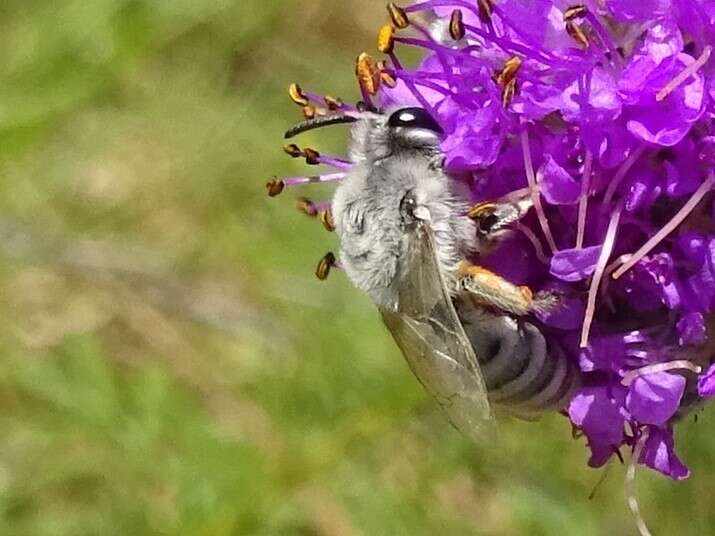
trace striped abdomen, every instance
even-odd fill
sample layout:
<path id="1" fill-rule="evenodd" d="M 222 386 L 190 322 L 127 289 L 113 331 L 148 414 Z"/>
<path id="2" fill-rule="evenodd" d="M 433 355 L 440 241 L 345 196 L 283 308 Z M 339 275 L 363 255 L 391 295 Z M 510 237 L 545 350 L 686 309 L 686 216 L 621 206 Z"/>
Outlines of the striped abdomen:
<path id="1" fill-rule="evenodd" d="M 512 407 L 517 413 L 528 413 L 551 409 L 562 409 L 569 396 L 578 384 L 578 376 L 573 366 L 559 348 L 547 347 L 546 341 L 537 327 L 530 323 L 510 316 L 489 311 L 476 305 L 468 296 L 455 299 L 455 305 L 466 334 L 475 350 L 488 391 L 490 403 Z"/>

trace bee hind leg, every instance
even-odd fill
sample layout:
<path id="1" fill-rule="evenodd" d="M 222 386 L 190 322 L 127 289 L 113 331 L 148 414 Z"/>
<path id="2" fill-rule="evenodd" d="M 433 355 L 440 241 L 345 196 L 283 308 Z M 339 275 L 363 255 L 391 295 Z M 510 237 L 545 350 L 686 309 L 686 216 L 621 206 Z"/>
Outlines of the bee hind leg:
<path id="1" fill-rule="evenodd" d="M 478 304 L 496 309 L 519 316 L 541 311 L 549 310 L 558 305 L 560 299 L 558 295 L 550 292 L 540 292 L 535 294 L 526 286 L 515 285 L 498 275 L 482 267 L 462 261 L 458 268 L 458 285 L 459 289 L 468 293 Z"/>

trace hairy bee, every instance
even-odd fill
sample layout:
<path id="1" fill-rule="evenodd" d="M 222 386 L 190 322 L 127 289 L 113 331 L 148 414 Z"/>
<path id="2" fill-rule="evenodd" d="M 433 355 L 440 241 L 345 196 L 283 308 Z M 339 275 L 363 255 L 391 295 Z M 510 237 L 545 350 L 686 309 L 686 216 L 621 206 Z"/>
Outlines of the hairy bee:
<path id="1" fill-rule="evenodd" d="M 530 208 L 530 196 L 469 207 L 457 183 L 444 171 L 444 157 L 439 148 L 442 128 L 424 108 L 408 107 L 379 112 L 367 111 L 354 115 L 334 115 L 304 122 L 285 133 L 287 137 L 324 124 L 352 122 L 349 150 L 353 168 L 337 188 L 331 206 L 334 225 L 340 241 L 340 265 L 354 285 L 371 297 L 416 377 L 433 396 L 455 426 L 469 436 L 481 437 L 494 419 L 490 402 L 507 405 L 522 413 L 558 407 L 575 385 L 576 377 L 563 355 L 556 348 L 548 348 L 542 333 L 524 317 L 536 309 L 554 305 L 551 295 L 533 296 L 529 288 L 515 286 L 492 272 L 466 261 L 504 233 Z"/>

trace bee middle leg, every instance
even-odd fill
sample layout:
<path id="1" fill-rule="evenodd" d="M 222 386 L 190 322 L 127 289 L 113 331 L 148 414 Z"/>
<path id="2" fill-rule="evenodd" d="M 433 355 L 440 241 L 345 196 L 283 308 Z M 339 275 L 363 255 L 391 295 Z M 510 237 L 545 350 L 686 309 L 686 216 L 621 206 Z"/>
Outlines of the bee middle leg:
<path id="1" fill-rule="evenodd" d="M 558 303 L 558 297 L 550 293 L 539 293 L 535 295 L 527 286 L 521 286 L 513 284 L 500 276 L 482 267 L 465 262 L 460 264 L 457 271 L 459 288 L 469 293 L 476 301 L 482 305 L 519 316 L 538 311 L 550 309 Z"/>

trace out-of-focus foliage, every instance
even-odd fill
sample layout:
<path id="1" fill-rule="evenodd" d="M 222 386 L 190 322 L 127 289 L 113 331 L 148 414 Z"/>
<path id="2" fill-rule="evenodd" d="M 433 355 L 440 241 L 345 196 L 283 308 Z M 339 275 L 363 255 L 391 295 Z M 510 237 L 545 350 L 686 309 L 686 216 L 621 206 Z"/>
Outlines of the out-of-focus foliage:
<path id="1" fill-rule="evenodd" d="M 269 201 L 262 186 L 271 175 L 297 173 L 304 167 L 281 154 L 281 132 L 298 117 L 283 93 L 291 80 L 353 99 L 352 60 L 358 51 L 373 47 L 373 30 L 384 20 L 382 4 L 362 1 L 154 0 L 33 1 L 5 0 L 0 7 L 0 315 L 0 533 L 53 535 L 112 534 L 320 534 L 633 534 L 622 490 L 624 468 L 615 464 L 593 500 L 587 498 L 600 473 L 585 468 L 586 450 L 572 439 L 565 419 L 552 415 L 535 424 L 505 420 L 497 444 L 474 446 L 447 425 L 410 374 L 369 304 L 338 275 L 322 285 L 311 276 L 315 261 L 336 243 L 317 223 L 293 211 L 290 192 Z M 644 472 L 639 480 L 641 507 L 658 534 L 708 534 L 715 525 L 712 494 L 715 448 L 712 410 L 680 428 L 682 455 L 694 472 L 690 480 L 677 484 Z M 306 134 L 305 143 L 339 151 L 343 130 Z"/>

